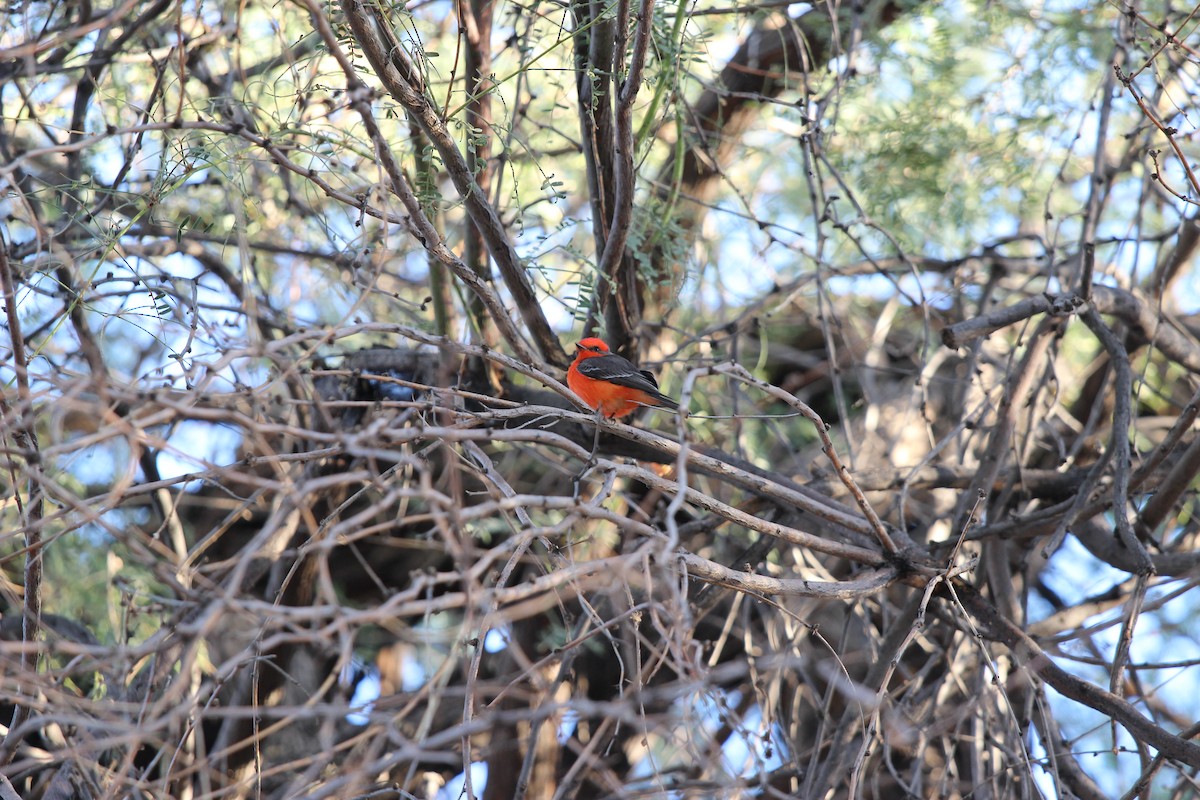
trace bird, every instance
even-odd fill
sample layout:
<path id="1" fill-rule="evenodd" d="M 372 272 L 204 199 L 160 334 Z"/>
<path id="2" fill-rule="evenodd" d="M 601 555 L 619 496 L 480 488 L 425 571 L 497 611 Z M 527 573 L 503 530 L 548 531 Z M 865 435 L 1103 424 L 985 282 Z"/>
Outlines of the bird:
<path id="1" fill-rule="evenodd" d="M 628 416 L 641 407 L 661 407 L 677 411 L 678 403 L 661 392 L 652 373 L 638 368 L 628 360 L 612 352 L 604 341 L 595 337 L 586 337 L 576 344 L 576 356 L 567 372 L 567 383 L 570 389 L 600 415 L 612 419 Z"/>

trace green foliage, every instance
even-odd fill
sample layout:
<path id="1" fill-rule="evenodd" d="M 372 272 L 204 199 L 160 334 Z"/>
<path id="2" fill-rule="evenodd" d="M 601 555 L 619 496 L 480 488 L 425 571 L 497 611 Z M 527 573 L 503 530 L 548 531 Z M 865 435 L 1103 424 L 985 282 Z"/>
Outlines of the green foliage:
<path id="1" fill-rule="evenodd" d="M 73 620 L 83 625 L 103 644 L 118 644 L 143 641 L 157 629 L 167 611 L 160 600 L 170 595 L 149 569 L 145 558 L 119 541 L 88 527 L 73 529 L 58 527 L 49 533 L 44 551 L 43 611 Z M 123 524 L 124 513 L 112 512 L 112 523 Z M 18 541 L 10 541 L 9 547 L 16 545 Z"/>
<path id="2" fill-rule="evenodd" d="M 687 264 L 690 247 L 687 234 L 673 213 L 673 205 L 654 196 L 649 196 L 642 206 L 635 206 L 634 221 L 630 231 L 627 246 L 639 268 L 639 275 L 650 286 L 655 288 L 675 282 L 682 282 L 682 266 Z"/>
<path id="3" fill-rule="evenodd" d="M 1107 19 L 1065 13 L 1052 24 L 1029 16 L 1027 9 L 967 1 L 921 8 L 888 27 L 880 40 L 858 55 L 856 70 L 829 114 L 818 106 L 771 107 L 781 129 L 811 126 L 810 114 L 819 114 L 819 149 L 836 172 L 828 177 L 823 192 L 839 196 L 831 208 L 837 219 L 852 223 L 858 216 L 850 197 L 861 206 L 866 220 L 888 233 L 906 252 L 937 256 L 966 251 L 1029 218 L 1039 220 L 1048 201 L 1054 214 L 1077 212 L 1079 200 L 1054 194 L 1060 167 L 1080 177 L 1091 164 L 1066 149 L 1078 133 L 1078 108 L 1097 88 L 1079 72 L 1106 32 Z M 764 139 L 772 169 L 783 177 L 788 207 L 808 205 L 809 186 L 794 150 Z M 866 231 L 863 241 L 881 253 L 893 250 L 889 241 Z M 753 168 L 759 161 L 753 158 L 742 163 Z"/>

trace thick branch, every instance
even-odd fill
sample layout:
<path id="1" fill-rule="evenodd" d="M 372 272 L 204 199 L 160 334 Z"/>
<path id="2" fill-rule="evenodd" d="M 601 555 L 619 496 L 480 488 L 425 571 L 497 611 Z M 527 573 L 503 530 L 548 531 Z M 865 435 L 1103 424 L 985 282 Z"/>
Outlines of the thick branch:
<path id="1" fill-rule="evenodd" d="M 635 187 L 633 108 L 639 89 L 652 28 L 653 0 L 642 0 L 639 11 L 637 33 L 630 58 L 628 72 L 618 91 L 615 119 L 614 156 L 612 162 L 613 199 L 610 220 L 592 220 L 595 225 L 608 224 L 608 230 L 597 268 L 599 279 L 596 298 L 604 297 L 606 289 L 614 294 L 609 302 L 616 302 L 621 322 L 617 342 L 625 340 L 638 320 L 631 317 L 629 303 L 621 300 L 631 296 L 637 282 L 636 272 L 631 263 L 626 271 L 621 266 L 627 262 L 625 250 L 632 224 Z M 618 67 L 625 54 L 625 32 L 628 27 L 629 0 L 621 0 L 617 21 L 618 39 L 613 54 L 614 67 Z"/>
<path id="2" fill-rule="evenodd" d="M 1099 313 L 1113 315 L 1130 325 L 1143 337 L 1191 372 L 1200 373 L 1200 344 L 1185 329 L 1138 294 L 1113 287 L 1097 285 L 1093 287 L 1090 304 Z M 976 317 L 947 326 L 941 333 L 943 344 L 956 350 L 976 339 L 1036 315 L 1044 313 L 1060 316 L 1076 313 L 1086 305 L 1084 299 L 1073 292 L 1056 295 L 1039 295 Z"/>

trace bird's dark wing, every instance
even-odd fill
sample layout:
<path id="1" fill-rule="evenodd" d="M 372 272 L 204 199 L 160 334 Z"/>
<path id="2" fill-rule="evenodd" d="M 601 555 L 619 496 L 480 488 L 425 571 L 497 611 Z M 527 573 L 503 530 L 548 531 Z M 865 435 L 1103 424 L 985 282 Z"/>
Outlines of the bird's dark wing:
<path id="1" fill-rule="evenodd" d="M 580 374 L 590 379 L 606 381 L 616 385 L 644 392 L 650 397 L 655 399 L 659 405 L 673 409 L 679 407 L 675 400 L 661 393 L 655 378 L 651 372 L 639 369 L 626 359 L 614 354 L 585 358 L 575 367 Z"/>
<path id="2" fill-rule="evenodd" d="M 660 395 L 657 383 L 652 373 L 638 369 L 626 358 L 613 354 L 584 359 L 575 367 L 581 375 L 591 379 L 605 381 L 621 386 L 643 391 L 655 396 Z"/>

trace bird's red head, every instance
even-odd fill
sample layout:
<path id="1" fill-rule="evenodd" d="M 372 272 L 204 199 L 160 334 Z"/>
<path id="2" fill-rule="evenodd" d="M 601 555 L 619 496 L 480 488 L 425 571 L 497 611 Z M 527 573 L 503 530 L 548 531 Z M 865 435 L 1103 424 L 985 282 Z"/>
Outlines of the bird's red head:
<path id="1" fill-rule="evenodd" d="M 577 353 L 588 351 L 595 354 L 602 354 L 609 353 L 610 349 L 604 341 L 595 337 L 587 337 L 578 342 L 576 346 Z"/>

